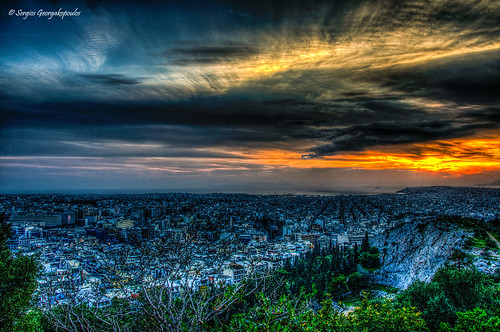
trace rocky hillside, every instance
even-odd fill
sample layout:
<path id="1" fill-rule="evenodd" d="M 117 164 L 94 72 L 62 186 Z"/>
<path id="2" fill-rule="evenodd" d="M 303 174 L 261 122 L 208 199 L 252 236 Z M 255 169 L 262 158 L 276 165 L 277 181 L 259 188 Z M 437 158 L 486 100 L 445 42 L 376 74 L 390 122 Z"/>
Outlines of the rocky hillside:
<path id="1" fill-rule="evenodd" d="M 378 247 L 381 252 L 380 256 L 382 265 L 380 269 L 374 273 L 374 282 L 404 289 L 416 280 L 429 281 L 435 273 L 450 257 L 455 250 L 464 248 L 468 237 L 472 236 L 473 232 L 448 224 L 442 224 L 428 220 L 419 220 L 400 225 L 385 232 L 375 237 L 371 244 Z"/>

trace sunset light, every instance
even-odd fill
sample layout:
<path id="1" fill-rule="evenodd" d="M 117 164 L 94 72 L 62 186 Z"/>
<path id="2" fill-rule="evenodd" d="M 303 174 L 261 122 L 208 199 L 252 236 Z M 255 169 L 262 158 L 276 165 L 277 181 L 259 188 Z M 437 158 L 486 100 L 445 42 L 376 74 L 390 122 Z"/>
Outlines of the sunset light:
<path id="1" fill-rule="evenodd" d="M 78 15 L 48 19 L 25 11 L 34 4 L 26 1 L 21 17 L 15 9 L 0 25 L 2 30 L 0 52 L 1 130 L 0 141 L 0 185 L 6 192 L 36 186 L 44 190 L 67 188 L 78 191 L 96 187 L 149 190 L 195 188 L 200 191 L 225 190 L 252 191 L 255 186 L 271 191 L 277 186 L 293 192 L 303 190 L 322 192 L 338 184 L 362 187 L 368 182 L 389 186 L 436 185 L 481 185 L 500 182 L 500 101 L 499 97 L 500 57 L 500 7 L 496 1 L 439 0 L 435 1 L 342 1 L 310 2 L 300 0 L 289 4 L 269 2 L 168 2 L 142 6 L 138 4 L 85 3 L 78 6 Z M 41 1 L 36 6 L 50 13 L 53 3 Z"/>

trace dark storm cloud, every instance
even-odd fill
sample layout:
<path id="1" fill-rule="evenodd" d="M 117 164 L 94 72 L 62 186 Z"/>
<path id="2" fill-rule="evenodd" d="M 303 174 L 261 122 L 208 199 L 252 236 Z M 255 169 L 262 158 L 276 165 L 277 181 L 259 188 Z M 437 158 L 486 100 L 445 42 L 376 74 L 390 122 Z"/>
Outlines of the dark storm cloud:
<path id="1" fill-rule="evenodd" d="M 201 143 L 193 147 L 193 142 L 202 141 L 205 137 L 198 132 L 186 130 L 182 128 L 155 128 L 138 126 L 128 128 L 128 132 L 123 128 L 103 128 L 90 132 L 90 130 L 83 131 L 75 130 L 68 132 L 57 130 L 45 129 L 41 130 L 27 129 L 3 131 L 0 137 L 5 144 L 0 146 L 0 155 L 5 156 L 68 156 L 91 157 L 105 157 L 109 158 L 124 157 L 150 158 L 154 157 L 183 158 L 235 158 L 235 154 L 219 151 L 207 151 Z M 131 135 L 131 132 L 139 132 L 144 131 L 154 132 L 150 135 Z"/>
<path id="2" fill-rule="evenodd" d="M 500 107 L 489 107 L 484 109 L 465 112 L 457 118 L 462 119 L 465 121 L 471 120 L 482 121 L 483 123 L 500 126 Z"/>
<path id="3" fill-rule="evenodd" d="M 44 126 L 51 127 L 64 126 L 77 127 L 82 125 L 87 126 L 115 126 L 141 124 L 143 125 L 164 124 L 184 125 L 196 127 L 208 127 L 217 126 L 250 128 L 262 125 L 268 125 L 272 126 L 282 121 L 310 121 L 316 117 L 320 118 L 326 116 L 319 113 L 311 112 L 306 115 L 302 115 L 296 105 L 291 105 L 292 101 L 284 101 L 268 104 L 258 101 L 252 101 L 236 100 L 228 101 L 218 98 L 207 98 L 205 99 L 194 99 L 178 102 L 154 103 L 130 103 L 126 104 L 96 103 L 43 103 L 34 107 L 30 104 L 23 106 L 17 105 L 11 109 L 2 109 L 3 124 L 26 126 Z"/>
<path id="4" fill-rule="evenodd" d="M 80 7 L 83 17 L 48 21 L 8 17 L 0 25 L 0 77 L 0 155 L 14 157 L 46 156 L 40 166 L 50 166 L 53 157 L 68 157 L 67 163 L 61 162 L 60 168 L 80 166 L 70 157 L 89 158 L 86 167 L 91 169 L 94 158 L 108 158 L 114 172 L 130 158 L 143 158 L 139 169 L 169 167 L 151 157 L 206 159 L 219 158 L 229 160 L 214 167 L 231 173 L 231 161 L 252 149 L 293 151 L 315 158 L 379 146 L 397 150 L 396 145 L 464 137 L 499 128 L 500 54 L 498 44 L 500 36 L 500 11 L 494 1 L 437 0 L 433 1 L 258 1 L 177 1 L 140 3 L 132 1 L 126 3 L 90 1 Z M 208 161 L 198 163 L 175 162 L 175 170 L 212 169 Z M 235 169 L 263 169 L 267 166 L 233 162 Z M 40 6 L 47 10 L 57 7 L 59 2 L 43 2 Z M 471 157 L 478 152 L 464 150 L 459 153 Z M 22 2 L 12 7 L 24 8 L 33 2 Z M 415 155 L 426 153 L 413 146 Z M 445 142 L 434 147 L 446 149 Z M 315 176 L 309 172 L 304 182 Z"/>
<path id="5" fill-rule="evenodd" d="M 86 80 L 91 84 L 95 84 L 107 86 L 133 85 L 141 83 L 139 79 L 126 76 L 127 75 L 115 74 L 77 74 L 77 77 Z"/>
<path id="6" fill-rule="evenodd" d="M 237 12 L 257 18 L 263 21 L 279 22 L 289 18 L 290 16 L 305 19 L 309 18 L 312 14 L 314 18 L 317 14 L 319 9 L 325 13 L 325 17 L 333 17 L 340 14 L 345 11 L 356 6 L 363 1 L 357 0 L 338 0 L 334 1 L 328 0 L 315 0 L 317 1 L 303 0 L 244 0 L 240 1 L 222 1 Z M 326 25 L 330 22 L 327 21 L 323 23 Z"/>
<path id="7" fill-rule="evenodd" d="M 212 146 L 239 147 L 260 147 L 285 146 L 295 140 L 305 139 L 331 141 L 310 149 L 308 157 L 319 157 L 346 151 L 361 151 L 376 145 L 393 145 L 467 136 L 484 129 L 500 128 L 499 109 L 493 107 L 473 110 L 455 111 L 452 117 L 437 112 L 431 113 L 414 106 L 409 106 L 397 98 L 385 99 L 372 99 L 356 96 L 337 102 L 323 103 L 292 99 L 256 100 L 214 97 L 194 98 L 178 102 L 113 104 L 105 103 L 47 103 L 39 105 L 35 108 L 30 106 L 2 110 L 0 114 L 4 128 L 15 127 L 29 129 L 44 129 L 49 132 L 68 133 L 67 137 L 58 138 L 53 145 L 53 154 L 75 152 L 89 156 L 115 155 L 161 156 L 170 155 L 167 148 L 175 146 L 185 149 L 194 148 L 208 148 Z M 131 149 L 126 152 L 126 146 L 120 151 L 110 148 L 95 149 L 98 142 L 117 143 L 160 144 L 158 148 L 142 151 Z M 44 138 L 38 138 L 27 144 L 32 149 L 14 148 L 4 153 L 21 155 L 32 153 Z M 46 144 L 37 151 L 50 154 L 50 144 Z M 69 142 L 84 142 L 78 148 Z M 14 146 L 21 146 L 19 139 Z"/>
<path id="8" fill-rule="evenodd" d="M 500 51 L 493 51 L 482 54 L 473 54 L 465 56 L 457 56 L 450 59 L 440 60 L 422 65 L 390 70 L 386 72 L 374 73 L 374 78 L 385 81 L 385 84 L 399 90 L 421 95 L 459 102 L 488 104 L 500 102 L 500 59 Z"/>
<path id="9" fill-rule="evenodd" d="M 198 45 L 178 47 L 167 51 L 164 54 L 168 60 L 168 64 L 173 65 L 186 66 L 198 64 L 210 64 L 231 61 L 241 60 L 257 54 L 260 52 L 257 48 L 244 44 L 228 43 L 226 45 L 214 46 L 210 46 Z"/>
<path id="10" fill-rule="evenodd" d="M 175 126 L 182 127 L 184 131 L 167 137 L 163 133 L 163 140 L 179 144 L 207 145 L 212 143 L 241 144 L 285 142 L 289 139 L 311 139 L 326 138 L 329 132 L 328 127 L 347 126 L 354 124 L 366 124 L 383 121 L 413 121 L 432 120 L 433 116 L 420 109 L 408 106 L 397 100 L 378 100 L 363 98 L 352 98 L 335 102 L 317 102 L 298 99 L 281 99 L 255 100 L 234 96 L 194 98 L 174 102 L 140 103 L 92 103 L 88 102 L 58 103 L 39 103 L 35 108 L 31 104 L 11 103 L 9 109 L 7 101 L 0 113 L 4 128 L 14 127 L 25 128 L 41 128 L 71 131 L 78 131 L 82 137 L 87 135 L 106 138 L 145 141 L 149 140 L 156 141 L 161 140 L 161 130 L 131 130 L 135 126 Z M 185 137 L 198 138 L 184 140 Z"/>
<path id="11" fill-rule="evenodd" d="M 437 21 L 446 22 L 446 21 L 457 22 L 464 26 L 467 26 L 480 20 L 486 27 L 497 28 L 500 26 L 500 18 L 498 13 L 485 5 L 481 7 L 476 7 L 473 1 L 471 2 L 458 2 L 450 3 L 446 6 L 439 6 L 436 11 L 429 12 L 430 17 Z M 482 3 L 488 4 L 488 0 Z M 490 2 L 490 4 L 494 4 L 494 2 Z"/>
<path id="12" fill-rule="evenodd" d="M 305 114 L 302 108 L 308 108 L 306 104 L 295 103 L 292 99 L 267 103 L 243 101 L 227 102 L 217 98 L 210 98 L 184 102 L 153 105 L 138 104 L 119 105 L 92 103 L 83 104 L 79 103 L 47 103 L 34 108 L 29 106 L 1 110 L 0 115 L 5 132 L 8 128 L 18 128 L 26 130 L 37 129 L 40 134 L 44 131 L 50 132 L 67 133 L 67 137 L 62 137 L 58 140 L 83 141 L 107 141 L 167 144 L 186 148 L 207 147 L 212 145 L 235 146 L 265 146 L 284 143 L 291 139 L 318 138 L 323 136 L 322 130 L 313 127 L 328 121 L 328 113 L 309 111 Z M 36 139 L 45 140 L 56 135 Z M 21 153 L 22 149 L 10 149 Z M 39 145 L 35 139 L 32 144 Z M 15 137 L 20 137 L 25 134 L 20 134 Z"/>
<path id="13" fill-rule="evenodd" d="M 311 154 L 304 155 L 305 158 L 313 158 L 331 155 L 344 151 L 362 151 L 374 146 L 387 145 L 394 145 L 412 143 L 418 143 L 436 140 L 462 137 L 466 137 L 475 133 L 479 130 L 500 128 L 500 122 L 483 122 L 484 118 L 482 113 L 478 112 L 477 114 L 468 113 L 467 117 L 470 121 L 456 121 L 444 120 L 413 122 L 379 122 L 371 124 L 360 125 L 356 125 L 332 131 L 332 135 L 329 139 L 331 143 L 320 145 L 310 149 Z"/>

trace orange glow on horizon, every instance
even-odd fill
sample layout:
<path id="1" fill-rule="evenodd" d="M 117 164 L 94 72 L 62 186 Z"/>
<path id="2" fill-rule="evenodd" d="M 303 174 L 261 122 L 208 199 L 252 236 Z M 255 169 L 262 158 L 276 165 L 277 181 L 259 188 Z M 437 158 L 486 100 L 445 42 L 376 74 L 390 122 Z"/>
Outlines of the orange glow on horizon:
<path id="1" fill-rule="evenodd" d="M 340 153 L 334 156 L 312 159 L 304 159 L 299 153 L 282 150 L 274 150 L 260 151 L 252 155 L 253 159 L 263 164 L 277 166 L 297 168 L 338 168 L 383 169 L 398 169 L 456 174 L 457 175 L 476 174 L 481 172 L 500 169 L 500 136 L 484 138 L 458 139 L 401 145 L 396 147 L 397 152 L 391 151 L 384 147 L 368 150 L 362 152 Z"/>
<path id="2" fill-rule="evenodd" d="M 335 155 L 311 159 L 301 157 L 307 146 L 296 146 L 293 151 L 285 149 L 243 150 L 238 151 L 222 149 L 198 149 L 199 152 L 212 152 L 225 154 L 229 157 L 131 157 L 119 162 L 114 162 L 105 158 L 34 156 L 6 156 L 0 157 L 1 167 L 24 168 L 40 168 L 90 170 L 97 170 L 102 171 L 111 170 L 115 172 L 137 170 L 143 172 L 167 174 L 192 174 L 216 171 L 246 171 L 257 170 L 264 171 L 278 170 L 287 168 L 292 169 L 336 168 L 374 170 L 401 170 L 421 172 L 428 172 L 455 176 L 468 175 L 500 170 L 500 132 L 488 136 L 452 139 L 421 143 L 375 147 L 369 150 L 357 152 L 340 152 Z M 69 166 L 64 162 L 70 159 L 78 159 L 87 162 L 98 163 L 90 165 L 82 163 L 77 166 Z"/>

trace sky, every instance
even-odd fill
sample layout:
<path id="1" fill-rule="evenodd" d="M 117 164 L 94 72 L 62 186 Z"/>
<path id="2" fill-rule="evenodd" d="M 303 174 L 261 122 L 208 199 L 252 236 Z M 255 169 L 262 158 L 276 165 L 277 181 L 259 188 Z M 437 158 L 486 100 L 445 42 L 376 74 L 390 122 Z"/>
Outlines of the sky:
<path id="1" fill-rule="evenodd" d="M 461 186 L 500 184 L 500 4 L 498 0 L 360 1 L 254 1 L 63 1 L 14 1 L 0 6 L 0 192 L 173 192 L 326 193 L 391 191 L 410 186 L 446 185 Z M 72 12 L 64 17 L 49 12 Z"/>

